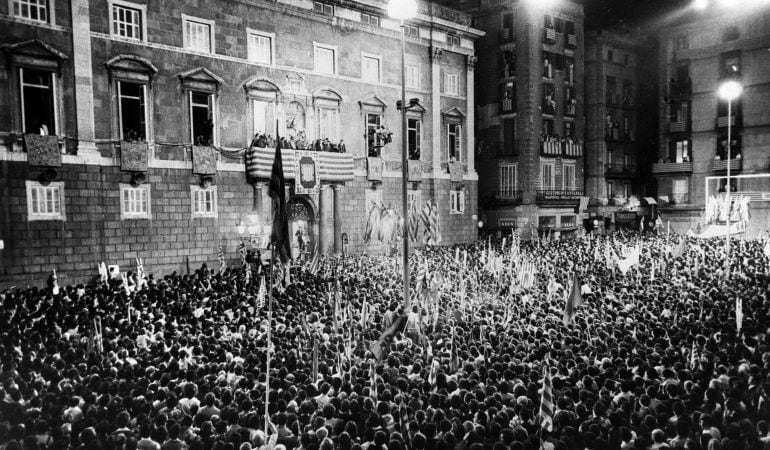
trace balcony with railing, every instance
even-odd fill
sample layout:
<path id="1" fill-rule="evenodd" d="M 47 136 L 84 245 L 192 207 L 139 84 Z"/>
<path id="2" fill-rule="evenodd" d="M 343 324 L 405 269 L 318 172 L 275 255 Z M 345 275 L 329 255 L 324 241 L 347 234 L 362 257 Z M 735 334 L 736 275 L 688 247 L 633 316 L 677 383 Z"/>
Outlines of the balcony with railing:
<path id="1" fill-rule="evenodd" d="M 501 43 L 509 43 L 514 41 L 514 36 L 513 29 L 508 27 L 507 27 L 500 29 L 498 32 L 498 42 Z"/>
<path id="2" fill-rule="evenodd" d="M 545 28 L 544 33 L 544 41 L 548 43 L 555 43 L 556 41 L 556 30 L 553 28 Z"/>
<path id="3" fill-rule="evenodd" d="M 652 174 L 691 174 L 693 170 L 693 165 L 691 161 L 685 162 L 668 162 L 656 163 L 652 165 Z"/>
<path id="4" fill-rule="evenodd" d="M 514 100 L 510 94 L 506 92 L 503 95 L 500 102 L 501 113 L 510 113 L 515 112 L 514 104 Z"/>
<path id="5" fill-rule="evenodd" d="M 674 122 L 669 122 L 669 132 L 672 133 L 681 133 L 689 131 L 689 126 L 687 122 L 685 121 L 676 121 Z"/>
<path id="6" fill-rule="evenodd" d="M 573 189 L 571 190 L 537 190 L 536 195 L 536 203 L 543 205 L 577 205 L 580 199 L 584 194 L 583 189 Z"/>
<path id="7" fill-rule="evenodd" d="M 572 48 L 576 47 L 577 43 L 576 35 L 574 34 L 567 34 L 566 44 L 567 46 Z"/>
<path id="8" fill-rule="evenodd" d="M 717 129 L 727 128 L 728 124 L 728 118 L 726 114 L 722 116 L 718 116 L 715 120 L 715 125 Z M 729 117 L 729 123 L 731 127 L 741 127 L 741 118 L 736 114 L 734 114 Z"/>
<path id="9" fill-rule="evenodd" d="M 581 141 L 569 138 L 562 138 L 555 136 L 541 136 L 541 155 L 548 157 L 561 157 L 577 159 L 583 156 L 583 145 Z"/>
<path id="10" fill-rule="evenodd" d="M 609 163 L 605 165 L 605 178 L 631 178 L 635 176 L 636 170 L 636 166 L 632 164 L 625 164 Z"/>
<path id="11" fill-rule="evenodd" d="M 712 161 L 711 168 L 712 172 L 727 172 L 728 162 L 726 159 L 715 159 Z M 736 173 L 742 171 L 742 158 L 738 157 L 736 158 L 732 158 L 729 163 L 731 173 Z"/>

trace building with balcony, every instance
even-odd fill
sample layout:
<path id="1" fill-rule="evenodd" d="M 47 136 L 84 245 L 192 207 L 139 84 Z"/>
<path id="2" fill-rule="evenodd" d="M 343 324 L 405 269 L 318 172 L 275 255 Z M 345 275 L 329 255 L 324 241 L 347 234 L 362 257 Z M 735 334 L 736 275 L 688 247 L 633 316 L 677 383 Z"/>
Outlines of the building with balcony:
<path id="1" fill-rule="evenodd" d="M 727 8 L 717 3 L 700 13 L 688 12 L 676 23 L 670 23 L 659 29 L 659 69 L 658 82 L 661 87 L 663 100 L 659 107 L 659 137 L 658 158 L 652 169 L 657 185 L 657 196 L 663 200 L 661 214 L 671 220 L 671 226 L 681 232 L 696 227 L 709 196 L 724 195 L 729 154 L 733 196 L 750 196 L 752 218 L 747 229 L 748 235 L 755 235 L 770 222 L 770 177 L 762 177 L 770 170 L 770 80 L 768 42 L 770 38 L 770 8 L 755 3 L 744 8 Z M 732 105 L 729 117 L 727 102 L 717 96 L 719 84 L 727 78 L 740 80 L 743 85 L 743 93 Z M 727 134 L 728 122 L 731 128 L 729 143 Z"/>
<path id="2" fill-rule="evenodd" d="M 584 188 L 584 143 L 583 6 L 569 1 L 562 1 L 552 8 L 541 3 L 510 0 L 480 0 L 450 3 L 473 16 L 475 26 L 487 33 L 477 43 L 479 66 L 476 77 L 477 137 L 477 169 L 479 173 L 479 200 L 484 230 L 491 232 L 502 231 L 510 233 L 511 227 L 518 227 L 524 236 L 529 236 L 531 230 L 573 232 L 578 222 L 575 212 Z"/>
<path id="3" fill-rule="evenodd" d="M 386 1 L 221 0 L 204 9 L 198 1 L 98 0 L 12 0 L 0 3 L 0 42 L 5 57 L 0 59 L 0 73 L 5 81 L 0 88 L 0 192 L 3 198 L 0 217 L 0 283 L 39 283 L 55 267 L 62 282 L 83 281 L 94 275 L 98 260 L 129 270 L 138 255 L 150 272 L 162 274 L 215 263 L 220 245 L 229 261 L 237 261 L 241 238 L 262 249 L 268 241 L 271 216 L 267 185 L 277 135 L 283 142 L 284 173 L 287 177 L 291 236 L 302 235 L 309 248 L 318 248 L 322 253 L 383 251 L 383 244 L 363 245 L 367 209 L 375 202 L 400 212 L 401 124 L 397 101 L 401 96 L 401 25 L 386 16 Z M 419 205 L 433 200 L 439 207 L 444 242 L 465 242 L 477 238 L 477 177 L 474 148 L 474 92 L 475 42 L 484 32 L 472 28 L 469 14 L 423 1 L 416 18 L 405 23 L 409 200 Z"/>
<path id="4" fill-rule="evenodd" d="M 644 193 L 645 162 L 641 155 L 645 139 L 642 116 L 646 115 L 647 104 L 643 99 L 649 95 L 652 85 L 642 83 L 644 67 L 648 64 L 647 53 L 643 50 L 646 37 L 636 32 L 619 29 L 586 32 L 585 54 L 586 118 L 586 195 L 591 197 L 590 208 L 591 213 L 601 217 L 614 218 L 617 224 L 620 217 L 627 218 L 630 214 L 615 214 L 632 207 L 636 212 Z M 637 225 L 639 220 L 629 220 L 629 224 Z"/>

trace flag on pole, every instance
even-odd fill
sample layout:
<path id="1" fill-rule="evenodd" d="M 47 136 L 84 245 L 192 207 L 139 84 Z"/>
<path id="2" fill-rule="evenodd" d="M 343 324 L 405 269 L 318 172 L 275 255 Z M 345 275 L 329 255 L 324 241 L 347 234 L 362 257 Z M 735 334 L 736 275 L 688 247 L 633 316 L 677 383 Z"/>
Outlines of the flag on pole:
<path id="1" fill-rule="evenodd" d="M 376 377 L 375 364 L 373 361 L 370 367 L 370 396 L 375 403 L 375 405 L 378 400 L 377 384 Z"/>
<path id="2" fill-rule="evenodd" d="M 438 369 L 440 365 L 438 361 L 434 359 L 431 364 L 430 373 L 429 371 L 428 381 L 431 386 L 435 386 L 436 382 Z"/>
<path id="3" fill-rule="evenodd" d="M 218 252 L 219 270 L 220 274 L 224 274 L 226 267 L 225 258 L 222 246 L 221 240 L 220 239 L 219 245 Z"/>
<path id="4" fill-rule="evenodd" d="M 541 428 L 549 431 L 553 431 L 553 417 L 554 413 L 552 393 L 552 380 L 549 366 L 546 364 L 544 369 L 540 408 L 539 413 Z"/>
<path id="5" fill-rule="evenodd" d="M 564 313 L 564 323 L 569 324 L 572 322 L 575 311 L 576 308 L 583 304 L 583 300 L 581 292 L 581 288 L 577 278 L 577 274 L 573 274 L 573 280 L 571 290 L 569 296 L 568 296 Z"/>
<path id="6" fill-rule="evenodd" d="M 739 334 L 742 328 L 743 316 L 743 308 L 742 299 L 737 297 L 736 302 L 736 329 Z"/>
<path id="7" fill-rule="evenodd" d="M 691 370 L 695 370 L 697 361 L 696 350 L 696 345 L 695 341 L 693 341 L 691 350 L 690 361 L 690 368 Z"/>
<path id="8" fill-rule="evenodd" d="M 136 276 L 137 280 L 136 285 L 136 289 L 137 291 L 141 290 L 145 283 L 145 276 L 143 264 L 143 260 L 136 255 Z"/>
<path id="9" fill-rule="evenodd" d="M 404 328 L 404 323 L 406 319 L 406 315 L 402 314 L 393 321 L 390 327 L 383 331 L 377 341 L 370 346 L 370 350 L 378 361 L 381 359 L 385 351 L 385 347 L 396 333 Z"/>
<path id="10" fill-rule="evenodd" d="M 652 261 L 652 264 L 650 274 L 650 281 L 654 281 L 655 279 L 655 261 Z"/>
<path id="11" fill-rule="evenodd" d="M 258 291 L 257 300 L 257 307 L 261 309 L 262 308 L 264 307 L 266 292 L 264 274 L 260 279 L 260 283 Z"/>
<path id="12" fill-rule="evenodd" d="M 108 279 L 109 277 L 107 268 L 105 263 L 101 262 L 98 266 L 99 275 L 99 279 L 100 283 L 108 283 Z"/>
<path id="13" fill-rule="evenodd" d="M 367 302 L 365 297 L 362 302 L 361 314 L 361 325 L 362 329 L 366 330 L 366 324 L 368 321 L 368 307 Z"/>
<path id="14" fill-rule="evenodd" d="M 245 244 L 243 238 L 241 238 L 240 240 L 239 249 L 239 253 L 242 267 L 246 265 L 246 260 L 247 252 Z"/>
<path id="15" fill-rule="evenodd" d="M 50 288 L 53 295 L 58 295 L 60 291 L 60 289 L 58 283 L 58 277 L 56 271 L 55 267 L 49 277 L 48 283 Z"/>
<path id="16" fill-rule="evenodd" d="M 639 228 L 640 232 L 644 231 L 645 227 L 644 226 L 644 216 L 640 217 Z"/>
<path id="17" fill-rule="evenodd" d="M 454 373 L 458 372 L 459 366 L 459 356 L 457 351 L 456 338 L 456 327 L 453 327 L 452 330 L 451 346 L 450 361 L 450 370 Z"/>
<path id="18" fill-rule="evenodd" d="M 285 195 L 285 181 L 281 153 L 280 137 L 276 138 L 276 150 L 268 190 L 268 194 L 272 200 L 272 227 L 270 241 L 279 255 L 281 262 L 285 263 L 290 260 L 290 239 L 288 229 L 288 220 L 287 207 Z"/>

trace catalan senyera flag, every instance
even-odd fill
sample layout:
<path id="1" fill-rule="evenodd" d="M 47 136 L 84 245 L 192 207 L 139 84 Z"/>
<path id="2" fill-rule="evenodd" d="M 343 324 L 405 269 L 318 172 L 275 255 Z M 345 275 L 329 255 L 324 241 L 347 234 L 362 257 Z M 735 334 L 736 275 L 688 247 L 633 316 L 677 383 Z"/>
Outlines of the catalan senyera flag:
<path id="1" fill-rule="evenodd" d="M 547 364 L 544 369 L 543 383 L 539 414 L 541 428 L 549 431 L 553 431 L 553 417 L 554 413 L 552 391 L 552 380 L 549 366 Z"/>
<path id="2" fill-rule="evenodd" d="M 218 249 L 218 254 L 219 270 L 220 274 L 224 273 L 226 269 L 226 266 L 224 254 L 222 246 L 221 241 L 220 241 Z"/>
<path id="3" fill-rule="evenodd" d="M 376 377 L 375 365 L 373 361 L 370 368 L 370 396 L 375 403 L 378 401 L 378 397 Z"/>
<path id="4" fill-rule="evenodd" d="M 283 170 L 281 153 L 280 136 L 276 141 L 276 149 L 268 190 L 268 194 L 272 200 L 272 207 L 273 217 L 270 241 L 274 247 L 278 254 L 282 263 L 287 263 L 291 258 L 290 239 L 288 228 L 288 217 L 285 190 L 286 185 Z"/>
<path id="5" fill-rule="evenodd" d="M 572 285 L 569 296 L 568 296 L 564 313 L 564 324 L 569 324 L 572 322 L 574 314 L 576 308 L 583 304 L 583 300 L 581 292 L 581 288 L 576 275 L 574 273 Z"/>
<path id="6" fill-rule="evenodd" d="M 244 266 L 246 265 L 246 259 L 247 253 L 245 244 L 243 239 L 241 238 L 239 246 L 239 254 L 241 262 L 241 265 Z"/>

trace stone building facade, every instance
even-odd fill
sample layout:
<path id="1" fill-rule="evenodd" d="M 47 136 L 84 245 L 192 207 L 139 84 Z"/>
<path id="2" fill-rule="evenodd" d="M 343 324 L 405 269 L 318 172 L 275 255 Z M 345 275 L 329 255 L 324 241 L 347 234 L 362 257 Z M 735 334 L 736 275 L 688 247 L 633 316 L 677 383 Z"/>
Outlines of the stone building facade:
<path id="1" fill-rule="evenodd" d="M 543 2 L 481 0 L 477 2 L 463 2 L 463 9 L 474 16 L 475 25 L 487 33 L 478 41 L 479 67 L 476 83 L 478 171 L 480 175 L 479 200 L 484 229 L 489 232 L 510 233 L 512 228 L 519 228 L 526 238 L 531 232 L 571 234 L 581 224 L 576 210 L 584 188 L 584 168 L 583 145 L 585 123 L 584 110 L 584 68 L 583 6 L 566 0 L 549 7 Z"/>
<path id="2" fill-rule="evenodd" d="M 656 162 L 652 166 L 664 220 L 671 220 L 671 228 L 683 233 L 703 221 L 708 198 L 725 196 L 728 148 L 732 150 L 730 167 L 732 197 L 749 197 L 751 218 L 746 229 L 747 236 L 754 237 L 767 230 L 770 219 L 770 91 L 770 9 L 756 1 L 737 9 L 716 4 L 697 14 L 690 14 L 682 21 L 659 30 L 659 74 L 658 79 L 663 95 L 659 108 L 659 145 Z M 732 115 L 728 117 L 728 103 L 716 95 L 720 84 L 727 79 L 738 79 L 743 85 L 742 95 L 731 104 Z M 727 128 L 729 120 L 731 137 L 728 145 Z"/>
<path id="3" fill-rule="evenodd" d="M 283 139 L 292 235 L 302 232 L 307 250 L 319 248 L 321 252 L 382 252 L 385 245 L 362 243 L 367 211 L 373 200 L 400 212 L 401 136 L 399 101 L 401 81 L 401 26 L 387 17 L 385 1 L 233 0 L 220 1 L 14 0 L 0 3 L 1 42 L 5 57 L 0 60 L 0 194 L 3 198 L 0 217 L 0 284 L 40 283 L 51 269 L 57 268 L 61 282 L 85 281 L 94 275 L 99 260 L 131 270 L 138 255 L 150 273 L 163 274 L 215 263 L 220 245 L 229 263 L 237 264 L 240 239 L 256 246 L 265 246 L 271 218 L 267 184 L 276 135 Z M 409 163 L 409 201 L 421 204 L 433 201 L 438 205 L 444 243 L 465 242 L 477 238 L 477 176 L 474 157 L 474 93 L 475 41 L 484 33 L 471 27 L 467 14 L 422 2 L 417 18 L 406 23 L 406 69 Z M 316 173 L 313 185 L 298 184 L 301 163 L 310 162 Z M 253 160 L 256 177 L 246 176 L 245 158 Z"/>

